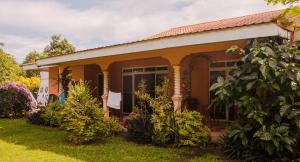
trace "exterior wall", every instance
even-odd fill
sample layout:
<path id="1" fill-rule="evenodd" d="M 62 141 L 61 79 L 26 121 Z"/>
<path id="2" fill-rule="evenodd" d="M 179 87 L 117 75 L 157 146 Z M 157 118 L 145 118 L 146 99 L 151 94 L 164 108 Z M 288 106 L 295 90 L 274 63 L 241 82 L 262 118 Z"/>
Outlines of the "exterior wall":
<path id="1" fill-rule="evenodd" d="M 101 95 L 103 94 L 98 94 L 98 87 L 99 89 L 98 82 L 98 75 L 101 74 L 101 70 L 99 66 L 96 64 L 88 64 L 90 65 L 85 65 L 84 68 L 84 80 L 88 82 L 90 86 L 93 91 L 93 96 L 99 98 L 97 99 L 101 99 Z M 103 85 L 100 85 L 100 87 L 103 87 Z"/>
<path id="2" fill-rule="evenodd" d="M 77 81 L 84 80 L 84 65 L 80 65 L 76 66 L 71 66 L 72 74 L 72 79 L 73 81 Z"/>
<path id="3" fill-rule="evenodd" d="M 59 94 L 59 87 L 58 83 L 59 79 L 59 71 L 58 67 L 53 67 L 49 69 L 49 94 L 54 94 L 58 96 Z"/>

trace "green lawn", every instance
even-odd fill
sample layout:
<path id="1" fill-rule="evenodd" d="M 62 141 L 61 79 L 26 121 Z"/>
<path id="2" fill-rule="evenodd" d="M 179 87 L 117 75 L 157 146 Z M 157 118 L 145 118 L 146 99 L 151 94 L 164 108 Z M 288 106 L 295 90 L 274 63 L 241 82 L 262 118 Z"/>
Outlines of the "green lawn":
<path id="1" fill-rule="evenodd" d="M 9 119 L 0 119 L 0 161 L 11 162 L 33 162 L 37 161 L 40 162 L 49 161 L 70 162 L 74 161 L 78 162 L 85 161 L 105 161 L 103 162 L 116 161 L 140 162 L 145 161 L 153 162 L 160 161 L 174 161 L 179 162 L 183 161 L 204 162 L 217 161 L 214 155 L 208 154 L 202 155 L 193 149 L 181 148 L 182 149 L 157 147 L 149 145 L 140 145 L 127 141 L 121 137 L 116 137 L 110 138 L 105 141 L 94 143 L 96 144 L 82 145 L 78 146 L 65 142 L 64 138 L 67 132 L 54 128 L 33 125 L 28 123 L 24 120 L 19 119 L 15 120 Z"/>

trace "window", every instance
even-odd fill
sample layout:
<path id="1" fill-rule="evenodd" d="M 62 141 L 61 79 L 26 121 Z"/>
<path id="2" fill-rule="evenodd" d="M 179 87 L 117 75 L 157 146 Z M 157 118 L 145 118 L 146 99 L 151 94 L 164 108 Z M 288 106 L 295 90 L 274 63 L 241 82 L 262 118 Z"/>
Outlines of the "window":
<path id="1" fill-rule="evenodd" d="M 162 84 L 163 78 L 167 77 L 168 71 L 168 66 L 153 66 L 149 67 L 128 68 L 123 69 L 123 112 L 128 113 L 132 112 L 132 109 L 134 105 L 138 104 L 138 100 L 136 98 L 134 94 L 134 92 L 138 90 L 138 86 L 139 84 L 142 80 L 146 82 L 147 88 L 147 92 L 153 97 L 155 97 L 155 87 Z"/>
<path id="2" fill-rule="evenodd" d="M 213 62 L 210 64 L 209 73 L 210 80 L 209 81 L 210 86 L 217 82 L 217 78 L 220 77 L 226 78 L 231 76 L 229 74 L 232 69 L 240 65 L 242 63 L 239 61 L 219 61 L 217 62 Z M 222 120 L 235 120 L 237 115 L 236 110 L 235 108 L 221 109 L 223 108 L 212 108 L 210 111 L 210 117 L 211 119 Z M 211 91 L 209 95 L 210 103 L 212 99 L 213 99 L 214 95 Z"/>

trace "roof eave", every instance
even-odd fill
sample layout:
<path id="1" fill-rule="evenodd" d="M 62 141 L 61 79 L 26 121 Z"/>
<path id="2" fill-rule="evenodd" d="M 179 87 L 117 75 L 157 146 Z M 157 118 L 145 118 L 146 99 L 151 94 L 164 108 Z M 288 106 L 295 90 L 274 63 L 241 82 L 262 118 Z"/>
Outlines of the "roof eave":
<path id="1" fill-rule="evenodd" d="M 288 38 L 290 33 L 289 31 L 279 26 L 275 23 L 268 23 L 260 24 L 238 27 L 216 30 L 205 32 L 182 35 L 149 40 L 135 42 L 100 48 L 92 50 L 82 51 L 76 53 L 54 57 L 37 60 L 37 66 L 44 66 L 62 63 L 65 62 L 80 60 L 100 57 L 104 57 L 116 55 L 120 55 L 139 52 L 155 50 L 185 46 L 221 42 L 246 39 L 262 37 L 277 36 Z"/>

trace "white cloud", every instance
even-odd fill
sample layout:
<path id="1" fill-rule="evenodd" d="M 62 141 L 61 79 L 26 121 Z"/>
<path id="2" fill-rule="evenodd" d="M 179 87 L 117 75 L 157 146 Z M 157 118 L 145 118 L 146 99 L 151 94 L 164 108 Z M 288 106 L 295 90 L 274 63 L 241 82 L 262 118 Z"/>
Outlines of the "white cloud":
<path id="1" fill-rule="evenodd" d="M 71 1 L 49 1 L 17 0 L 2 0 L 0 3 L 0 24 L 7 28 L 12 27 L 12 30 L 18 30 L 23 32 L 4 37 L 2 33 L 7 33 L 0 28 L 0 40 L 8 44 L 12 37 L 20 38 L 13 42 L 18 45 L 10 46 L 6 46 L 7 49 L 15 53 L 16 57 L 20 57 L 20 53 L 26 53 L 30 49 L 43 49 L 45 42 L 44 37 L 50 37 L 51 34 L 58 33 L 62 34 L 77 46 L 77 49 L 81 49 L 114 43 L 124 42 L 143 38 L 166 29 L 172 27 L 211 20 L 238 16 L 280 8 L 280 7 L 267 6 L 263 0 L 175 0 L 169 1 L 153 0 L 149 1 L 133 0 L 96 1 L 93 5 L 83 8 L 80 7 L 80 1 L 76 4 L 70 5 Z M 26 31 L 32 33 L 29 39 Z M 16 42 L 18 41 L 28 41 L 26 42 Z"/>
<path id="2" fill-rule="evenodd" d="M 48 41 L 46 40 L 41 39 L 37 38 L 32 38 L 14 35 L 4 35 L 0 34 L 0 37 L 1 41 L 5 42 L 4 49 L 7 53 L 13 54 L 13 55 L 17 61 L 21 63 L 24 59 L 26 54 L 31 51 L 35 49 L 40 51 L 44 49 L 42 48 L 45 47 Z"/>

